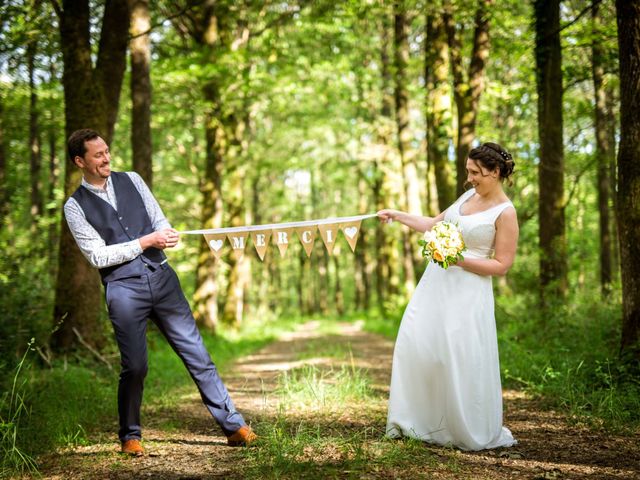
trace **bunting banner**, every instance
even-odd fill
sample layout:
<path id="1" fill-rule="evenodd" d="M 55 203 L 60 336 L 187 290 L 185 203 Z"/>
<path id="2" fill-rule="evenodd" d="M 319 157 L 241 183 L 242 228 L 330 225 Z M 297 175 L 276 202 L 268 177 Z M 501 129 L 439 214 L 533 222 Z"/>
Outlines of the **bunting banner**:
<path id="1" fill-rule="evenodd" d="M 321 240 L 330 256 L 333 252 L 340 230 L 354 253 L 360 231 L 362 220 L 376 217 L 376 213 L 356 216 L 329 218 L 324 219 L 262 225 L 255 225 L 199 230 L 180 231 L 179 234 L 202 234 L 216 259 L 220 258 L 225 248 L 237 251 L 244 252 L 246 246 L 250 239 L 260 260 L 264 260 L 270 242 L 276 245 L 283 258 L 295 235 L 309 258 L 319 233 Z"/>

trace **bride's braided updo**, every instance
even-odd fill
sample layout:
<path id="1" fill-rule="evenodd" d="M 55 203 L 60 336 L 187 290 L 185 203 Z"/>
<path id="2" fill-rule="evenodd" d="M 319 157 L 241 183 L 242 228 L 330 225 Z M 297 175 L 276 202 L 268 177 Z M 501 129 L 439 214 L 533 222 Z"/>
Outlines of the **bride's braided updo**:
<path id="1" fill-rule="evenodd" d="M 498 167 L 501 180 L 502 179 L 509 179 L 515 168 L 515 163 L 510 153 L 506 151 L 503 147 L 498 144 L 490 142 L 486 142 L 470 151 L 469 158 L 473 160 L 478 161 L 488 170 L 493 171 Z"/>

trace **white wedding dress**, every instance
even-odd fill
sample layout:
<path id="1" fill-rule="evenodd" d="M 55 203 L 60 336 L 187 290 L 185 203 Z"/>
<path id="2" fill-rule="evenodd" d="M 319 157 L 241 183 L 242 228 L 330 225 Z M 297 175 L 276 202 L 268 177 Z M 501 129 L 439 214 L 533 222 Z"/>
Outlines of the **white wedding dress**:
<path id="1" fill-rule="evenodd" d="M 452 445 L 464 450 L 478 450 L 510 446 L 517 443 L 509 430 L 502 425 L 502 397 L 492 283 L 492 277 L 475 274 L 454 266 L 446 270 L 431 262 L 427 267 L 404 313 L 398 334 L 394 352 L 386 434 L 391 437 L 407 436 L 442 445 Z M 492 256 L 495 236 L 495 221 L 504 209 L 513 205 L 509 201 L 484 211 L 468 215 L 460 214 L 461 205 L 474 194 L 475 190 L 471 189 L 461 196 L 445 213 L 445 220 L 457 224 L 463 235 L 467 249 L 464 253 L 465 258 L 487 258 Z"/>

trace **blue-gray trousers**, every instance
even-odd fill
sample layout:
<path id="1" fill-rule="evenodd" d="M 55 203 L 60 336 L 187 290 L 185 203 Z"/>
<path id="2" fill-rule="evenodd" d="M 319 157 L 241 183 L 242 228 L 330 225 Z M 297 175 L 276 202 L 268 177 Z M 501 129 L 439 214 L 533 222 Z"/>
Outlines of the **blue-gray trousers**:
<path id="1" fill-rule="evenodd" d="M 166 262 L 155 270 L 148 269 L 147 275 L 108 282 L 105 287 L 106 302 L 121 356 L 121 369 L 118 392 L 118 407 L 120 423 L 119 437 L 121 441 L 141 438 L 140 411 L 143 393 L 144 380 L 148 369 L 146 335 L 147 319 L 152 319 L 184 363 L 200 392 L 203 402 L 227 436 L 245 425 L 245 421 L 235 407 L 202 341 L 189 305 L 183 293 L 176 274 Z"/>

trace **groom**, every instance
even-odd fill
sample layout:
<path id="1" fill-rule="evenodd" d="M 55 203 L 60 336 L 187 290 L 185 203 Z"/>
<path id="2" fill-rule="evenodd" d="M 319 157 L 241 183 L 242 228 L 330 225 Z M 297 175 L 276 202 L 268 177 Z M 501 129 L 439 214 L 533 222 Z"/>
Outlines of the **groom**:
<path id="1" fill-rule="evenodd" d="M 142 456 L 140 411 L 147 365 L 146 327 L 148 318 L 153 320 L 184 363 L 197 386 L 205 405 L 226 436 L 229 446 L 248 445 L 257 438 L 235 407 L 203 343 L 188 303 L 183 294 L 177 276 L 168 263 L 163 250 L 177 246 L 180 237 L 164 216 L 156 200 L 140 176 L 133 172 L 111 172 L 109 147 L 96 131 L 83 128 L 72 133 L 68 140 L 69 159 L 83 172 L 82 183 L 64 205 L 66 220 L 79 248 L 90 263 L 99 270 L 105 290 L 106 302 L 121 356 L 121 370 L 118 389 L 119 435 L 122 453 Z"/>

